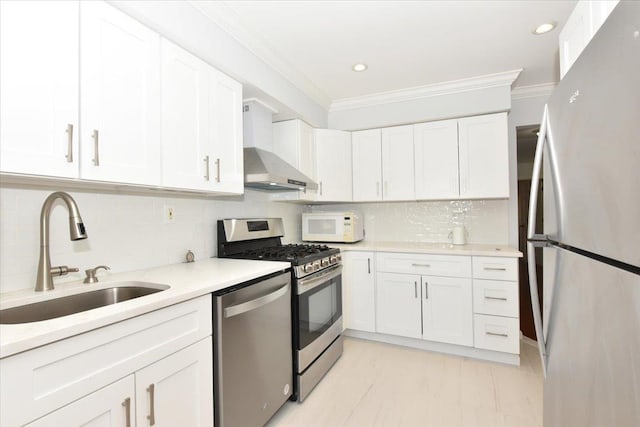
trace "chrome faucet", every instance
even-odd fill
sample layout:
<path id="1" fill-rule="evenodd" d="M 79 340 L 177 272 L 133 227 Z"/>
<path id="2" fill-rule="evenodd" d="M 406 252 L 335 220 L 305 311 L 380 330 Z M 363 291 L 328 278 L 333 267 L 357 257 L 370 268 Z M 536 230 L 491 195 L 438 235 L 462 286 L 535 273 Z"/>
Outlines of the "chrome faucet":
<path id="1" fill-rule="evenodd" d="M 75 200 L 68 194 L 64 192 L 54 192 L 47 197 L 42 207 L 40 221 L 40 252 L 35 289 L 35 291 L 46 291 L 54 289 L 53 276 L 61 276 L 79 270 L 76 268 L 71 268 L 64 266 L 51 267 L 49 244 L 49 227 L 50 213 L 55 201 L 59 198 L 63 200 L 69 212 L 69 216 L 70 238 L 72 241 L 86 239 L 87 237 L 86 231 Z"/>

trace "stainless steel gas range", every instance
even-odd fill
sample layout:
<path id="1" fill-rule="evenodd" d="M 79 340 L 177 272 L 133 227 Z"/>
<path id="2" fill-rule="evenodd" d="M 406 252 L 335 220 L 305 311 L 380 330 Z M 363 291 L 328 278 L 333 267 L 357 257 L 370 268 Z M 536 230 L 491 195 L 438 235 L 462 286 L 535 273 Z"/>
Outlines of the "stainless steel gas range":
<path id="1" fill-rule="evenodd" d="M 292 335 L 294 390 L 291 400 L 303 401 L 340 356 L 343 350 L 342 331 L 342 261 L 339 249 L 324 245 L 294 244 L 283 245 L 281 239 L 284 235 L 283 222 L 281 218 L 266 218 L 262 219 L 228 219 L 218 221 L 218 257 L 288 261 L 292 266 Z"/>

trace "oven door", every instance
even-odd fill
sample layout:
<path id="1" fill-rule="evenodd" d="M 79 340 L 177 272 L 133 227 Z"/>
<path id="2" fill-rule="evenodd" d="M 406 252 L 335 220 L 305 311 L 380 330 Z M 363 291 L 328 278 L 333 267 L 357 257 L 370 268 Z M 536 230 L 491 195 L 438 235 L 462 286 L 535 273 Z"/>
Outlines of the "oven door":
<path id="1" fill-rule="evenodd" d="M 297 364 L 299 373 L 303 372 L 342 332 L 342 303 L 341 299 L 342 291 L 342 265 L 336 265 L 301 279 L 297 283 L 297 317 L 296 321 Z"/>

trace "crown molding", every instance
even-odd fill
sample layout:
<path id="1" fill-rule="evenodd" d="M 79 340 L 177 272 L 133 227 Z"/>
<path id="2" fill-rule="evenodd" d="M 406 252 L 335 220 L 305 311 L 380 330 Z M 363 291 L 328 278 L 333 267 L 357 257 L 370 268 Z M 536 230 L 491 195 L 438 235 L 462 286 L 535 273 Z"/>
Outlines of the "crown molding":
<path id="1" fill-rule="evenodd" d="M 208 2 L 204 3 L 188 0 L 190 4 L 201 12 L 224 31 L 295 87 L 323 108 L 328 109 L 331 103 L 331 99 L 301 72 L 290 63 L 276 54 L 271 46 L 260 36 L 247 30 L 236 13 L 230 5 L 233 2 L 223 1 Z"/>
<path id="2" fill-rule="evenodd" d="M 488 88 L 500 86 L 511 86 L 523 69 L 518 69 L 509 71 L 433 84 L 426 85 L 379 93 L 358 97 L 339 99 L 332 102 L 329 111 L 331 112 L 361 108 L 384 104 L 407 101 L 431 97 Z"/>
<path id="3" fill-rule="evenodd" d="M 533 85 L 525 86 L 514 88 L 511 92 L 511 96 L 512 100 L 529 98 L 545 96 L 549 96 L 553 91 L 558 84 L 552 82 L 548 83 Z"/>

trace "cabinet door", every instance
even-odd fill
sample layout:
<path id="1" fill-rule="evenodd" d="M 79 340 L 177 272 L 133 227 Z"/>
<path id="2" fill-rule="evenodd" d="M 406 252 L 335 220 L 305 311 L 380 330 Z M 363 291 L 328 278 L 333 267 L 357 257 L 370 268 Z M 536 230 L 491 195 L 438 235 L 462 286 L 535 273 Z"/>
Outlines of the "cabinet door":
<path id="1" fill-rule="evenodd" d="M 212 359 L 212 338 L 208 337 L 137 372 L 136 377 L 137 427 L 153 425 L 160 427 L 167 426 L 213 426 L 213 382 Z"/>
<path id="2" fill-rule="evenodd" d="M 353 174 L 353 201 L 373 201 L 382 200 L 381 188 L 382 182 L 381 135 L 381 129 L 373 129 L 369 130 L 352 132 Z"/>
<path id="3" fill-rule="evenodd" d="M 421 338 L 421 291 L 420 276 L 416 275 L 389 273 L 377 273 L 376 280 L 376 332 L 415 338 Z"/>
<path id="4" fill-rule="evenodd" d="M 77 426 L 98 427 L 128 427 L 134 424 L 135 414 L 134 376 L 130 375 L 122 379 L 61 408 L 27 425 L 29 427 L 55 427 L 62 426 L 73 427 Z"/>
<path id="5" fill-rule="evenodd" d="M 455 199 L 459 198 L 458 147 L 458 128 L 457 119 L 441 121 L 414 125 L 415 176 L 415 183 L 416 199 L 421 200 Z"/>
<path id="6" fill-rule="evenodd" d="M 296 119 L 273 123 L 273 152 L 285 161 L 295 167 L 302 173 L 314 181 L 317 181 L 315 169 L 314 135 L 313 128 L 301 120 Z M 272 200 L 305 200 L 312 201 L 316 200 L 317 190 L 305 190 L 301 192 L 275 192 L 271 195 Z"/>
<path id="7" fill-rule="evenodd" d="M 502 113 L 458 119 L 459 145 L 460 197 L 465 199 L 492 198 L 509 198 L 509 171 L 507 114 Z"/>
<path id="8" fill-rule="evenodd" d="M 78 13 L 79 3 L 75 1 L 1 1 L 0 8 L 0 171 L 64 177 L 78 177 L 78 45 Z"/>
<path id="9" fill-rule="evenodd" d="M 559 54 L 560 76 L 562 78 L 570 68 L 575 61 L 586 46 L 591 37 L 591 18 L 590 1 L 579 1 L 559 34 Z"/>
<path id="10" fill-rule="evenodd" d="M 343 308 L 344 328 L 349 329 L 372 332 L 375 332 L 375 277 L 374 252 L 354 252 L 350 251 L 343 254 L 343 265 L 344 265 L 342 286 L 343 292 Z"/>
<path id="11" fill-rule="evenodd" d="M 212 119 L 212 111 L 209 107 L 209 92 L 213 89 L 211 79 L 210 66 L 183 49 L 168 41 L 162 39 L 162 182 L 163 186 L 201 190 L 211 189 L 211 177 L 206 168 L 211 156 L 212 140 L 209 130 Z"/>
<path id="12" fill-rule="evenodd" d="M 383 128 L 381 135 L 382 143 L 382 165 L 383 187 L 383 200 L 415 200 L 414 165 L 413 125 Z"/>
<path id="13" fill-rule="evenodd" d="M 81 178 L 95 180 L 158 185 L 161 181 L 160 104 L 160 36 L 128 16 L 103 2 L 81 2 L 80 38 L 81 78 L 81 104 L 82 125 L 80 141 L 81 147 Z"/>
<path id="14" fill-rule="evenodd" d="M 351 139 L 350 132 L 336 130 L 322 129 L 314 129 L 315 139 L 316 167 L 318 183 L 318 201 L 352 201 L 352 162 Z"/>
<path id="15" fill-rule="evenodd" d="M 213 182 L 214 191 L 237 194 L 242 194 L 244 190 L 243 145 L 242 114 L 242 84 L 212 68 L 212 72 L 215 77 L 213 83 L 215 88 L 211 93 L 210 103 L 213 107 L 212 133 L 214 146 L 210 160 L 210 175 Z"/>
<path id="16" fill-rule="evenodd" d="M 427 340 L 469 346 L 473 346 L 473 319 L 472 296 L 472 280 L 467 278 L 451 278 L 435 276 L 422 276 L 422 302 L 423 338 Z"/>

